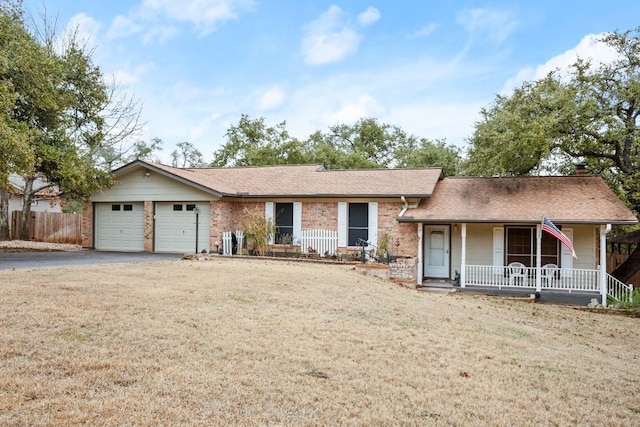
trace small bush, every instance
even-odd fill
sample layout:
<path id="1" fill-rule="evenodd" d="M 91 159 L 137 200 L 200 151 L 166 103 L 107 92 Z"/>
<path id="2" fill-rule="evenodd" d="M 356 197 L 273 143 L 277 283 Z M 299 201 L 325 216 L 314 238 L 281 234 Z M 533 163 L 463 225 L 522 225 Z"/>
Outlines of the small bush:
<path id="1" fill-rule="evenodd" d="M 272 239 L 276 231 L 276 226 L 274 220 L 270 218 L 265 218 L 263 213 L 245 208 L 243 214 L 243 218 L 241 223 L 247 243 L 251 242 L 253 246 L 256 255 L 263 256 L 267 254 L 269 241 Z"/>
<path id="2" fill-rule="evenodd" d="M 630 313 L 640 313 L 640 289 L 636 288 L 633 292 L 630 300 L 620 301 L 616 302 L 617 307 L 626 311 Z"/>

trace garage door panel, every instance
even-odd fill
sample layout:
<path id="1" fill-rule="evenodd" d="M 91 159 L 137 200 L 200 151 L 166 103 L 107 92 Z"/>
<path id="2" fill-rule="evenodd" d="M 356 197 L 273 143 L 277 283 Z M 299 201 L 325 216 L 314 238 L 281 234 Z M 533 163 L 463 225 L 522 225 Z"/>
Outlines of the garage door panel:
<path id="1" fill-rule="evenodd" d="M 196 215 L 195 208 L 199 207 L 200 211 L 197 216 L 198 222 L 198 236 L 197 241 L 198 251 L 206 250 L 208 253 L 210 249 L 209 245 L 210 215 L 208 203 L 196 202 L 156 202 L 155 221 L 155 251 L 160 252 L 194 252 L 196 248 Z"/>
<path id="2" fill-rule="evenodd" d="M 130 251 L 144 251 L 144 208 L 143 203 L 113 203 L 101 203 L 96 205 L 95 246 L 97 250 Z"/>

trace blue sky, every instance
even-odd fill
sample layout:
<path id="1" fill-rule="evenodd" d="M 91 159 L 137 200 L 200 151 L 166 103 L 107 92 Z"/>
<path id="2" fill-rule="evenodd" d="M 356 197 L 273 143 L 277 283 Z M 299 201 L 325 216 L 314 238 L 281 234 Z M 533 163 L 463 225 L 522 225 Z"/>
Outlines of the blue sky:
<path id="1" fill-rule="evenodd" d="M 608 53 L 592 41 L 601 32 L 633 29 L 639 25 L 640 2 L 624 0 L 615 2 L 558 0 L 550 1 L 389 1 L 203 0 L 114 0 L 110 1 L 62 0 L 25 0 L 25 8 L 33 15 L 57 16 L 59 29 L 73 28 L 95 48 L 94 59 L 106 76 L 114 76 L 121 87 L 142 102 L 145 127 L 138 139 L 158 137 L 165 142 L 160 158 L 167 163 L 177 142 L 190 141 L 211 161 L 213 151 L 225 142 L 225 131 L 246 113 L 252 118 L 264 117 L 269 126 L 285 121 L 290 134 L 301 139 L 337 123 L 352 124 L 360 118 L 372 116 L 422 138 L 441 139 L 464 148 L 482 107 L 489 106 L 497 93 L 505 93 L 523 81 L 540 77 L 553 68 L 567 66 L 577 55 L 605 60 Z"/>

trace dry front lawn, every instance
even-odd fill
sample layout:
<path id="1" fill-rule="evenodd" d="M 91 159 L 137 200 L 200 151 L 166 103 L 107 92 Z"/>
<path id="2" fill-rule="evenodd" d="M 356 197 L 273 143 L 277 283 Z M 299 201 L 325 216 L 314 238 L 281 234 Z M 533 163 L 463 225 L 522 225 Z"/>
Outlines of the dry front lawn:
<path id="1" fill-rule="evenodd" d="M 184 261 L 0 271 L 0 425 L 320 425 L 610 425 L 640 425 L 640 391 L 638 319 L 578 311 L 568 308 L 464 294 L 439 294 L 414 291 L 374 278 L 359 275 L 347 266 L 219 259 L 210 261 Z"/>

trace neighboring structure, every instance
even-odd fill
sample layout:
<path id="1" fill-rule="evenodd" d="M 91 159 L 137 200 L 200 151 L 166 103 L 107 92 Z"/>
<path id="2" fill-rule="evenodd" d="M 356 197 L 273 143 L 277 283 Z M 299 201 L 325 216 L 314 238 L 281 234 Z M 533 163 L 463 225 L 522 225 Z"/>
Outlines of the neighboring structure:
<path id="1" fill-rule="evenodd" d="M 60 192 L 57 186 L 47 186 L 46 182 L 40 179 L 36 179 L 33 184 L 33 188 L 42 190 L 37 191 L 31 202 L 30 212 L 43 212 L 58 213 L 62 212 Z M 24 200 L 24 195 L 25 181 L 19 174 L 11 174 L 9 177 L 10 190 L 9 192 L 10 196 L 8 208 L 9 216 L 9 227 L 11 235 L 14 235 L 14 216 L 11 212 L 22 211 Z M 15 235 L 19 232 L 15 230 Z"/>
<path id="2" fill-rule="evenodd" d="M 41 188 L 45 187 L 43 190 L 37 192 L 31 203 L 31 211 L 36 212 L 62 212 L 60 201 L 60 193 L 57 187 L 47 187 L 46 186 L 46 182 L 40 179 L 34 180 L 34 188 Z M 24 180 L 20 175 L 12 174 L 9 177 L 10 191 L 11 197 L 9 201 L 9 212 L 22 210 L 23 202 L 23 196 L 25 184 Z"/>
<path id="3" fill-rule="evenodd" d="M 242 214 L 248 209 L 274 219 L 281 235 L 288 234 L 298 243 L 305 230 L 316 229 L 337 231 L 337 253 L 356 251 L 360 241 L 368 241 L 373 246 L 383 234 L 393 237 L 393 254 L 416 258 L 416 283 L 422 283 L 425 278 L 455 279 L 458 272 L 461 285 L 528 286 L 591 290 L 606 279 L 599 276 L 596 253 L 606 248 L 606 234 L 611 224 L 630 224 L 638 222 L 599 176 L 583 174 L 566 177 L 443 178 L 440 168 L 353 170 L 328 171 L 317 165 L 232 168 L 175 168 L 155 163 L 136 161 L 115 171 L 116 186 L 94 195 L 84 211 L 83 246 L 105 250 L 179 252 L 193 252 L 196 246 L 209 252 L 222 242 L 224 232 L 239 230 Z M 544 235 L 541 240 L 541 258 L 537 258 L 537 234 L 544 214 L 573 239 L 578 258 L 574 261 L 554 238 Z M 526 270 L 518 281 L 514 281 L 508 265 L 520 261 Z M 559 269 L 549 274 L 541 271 L 538 259 L 544 264 L 555 265 Z M 198 235 L 196 239 L 196 217 L 198 221 Z"/>

